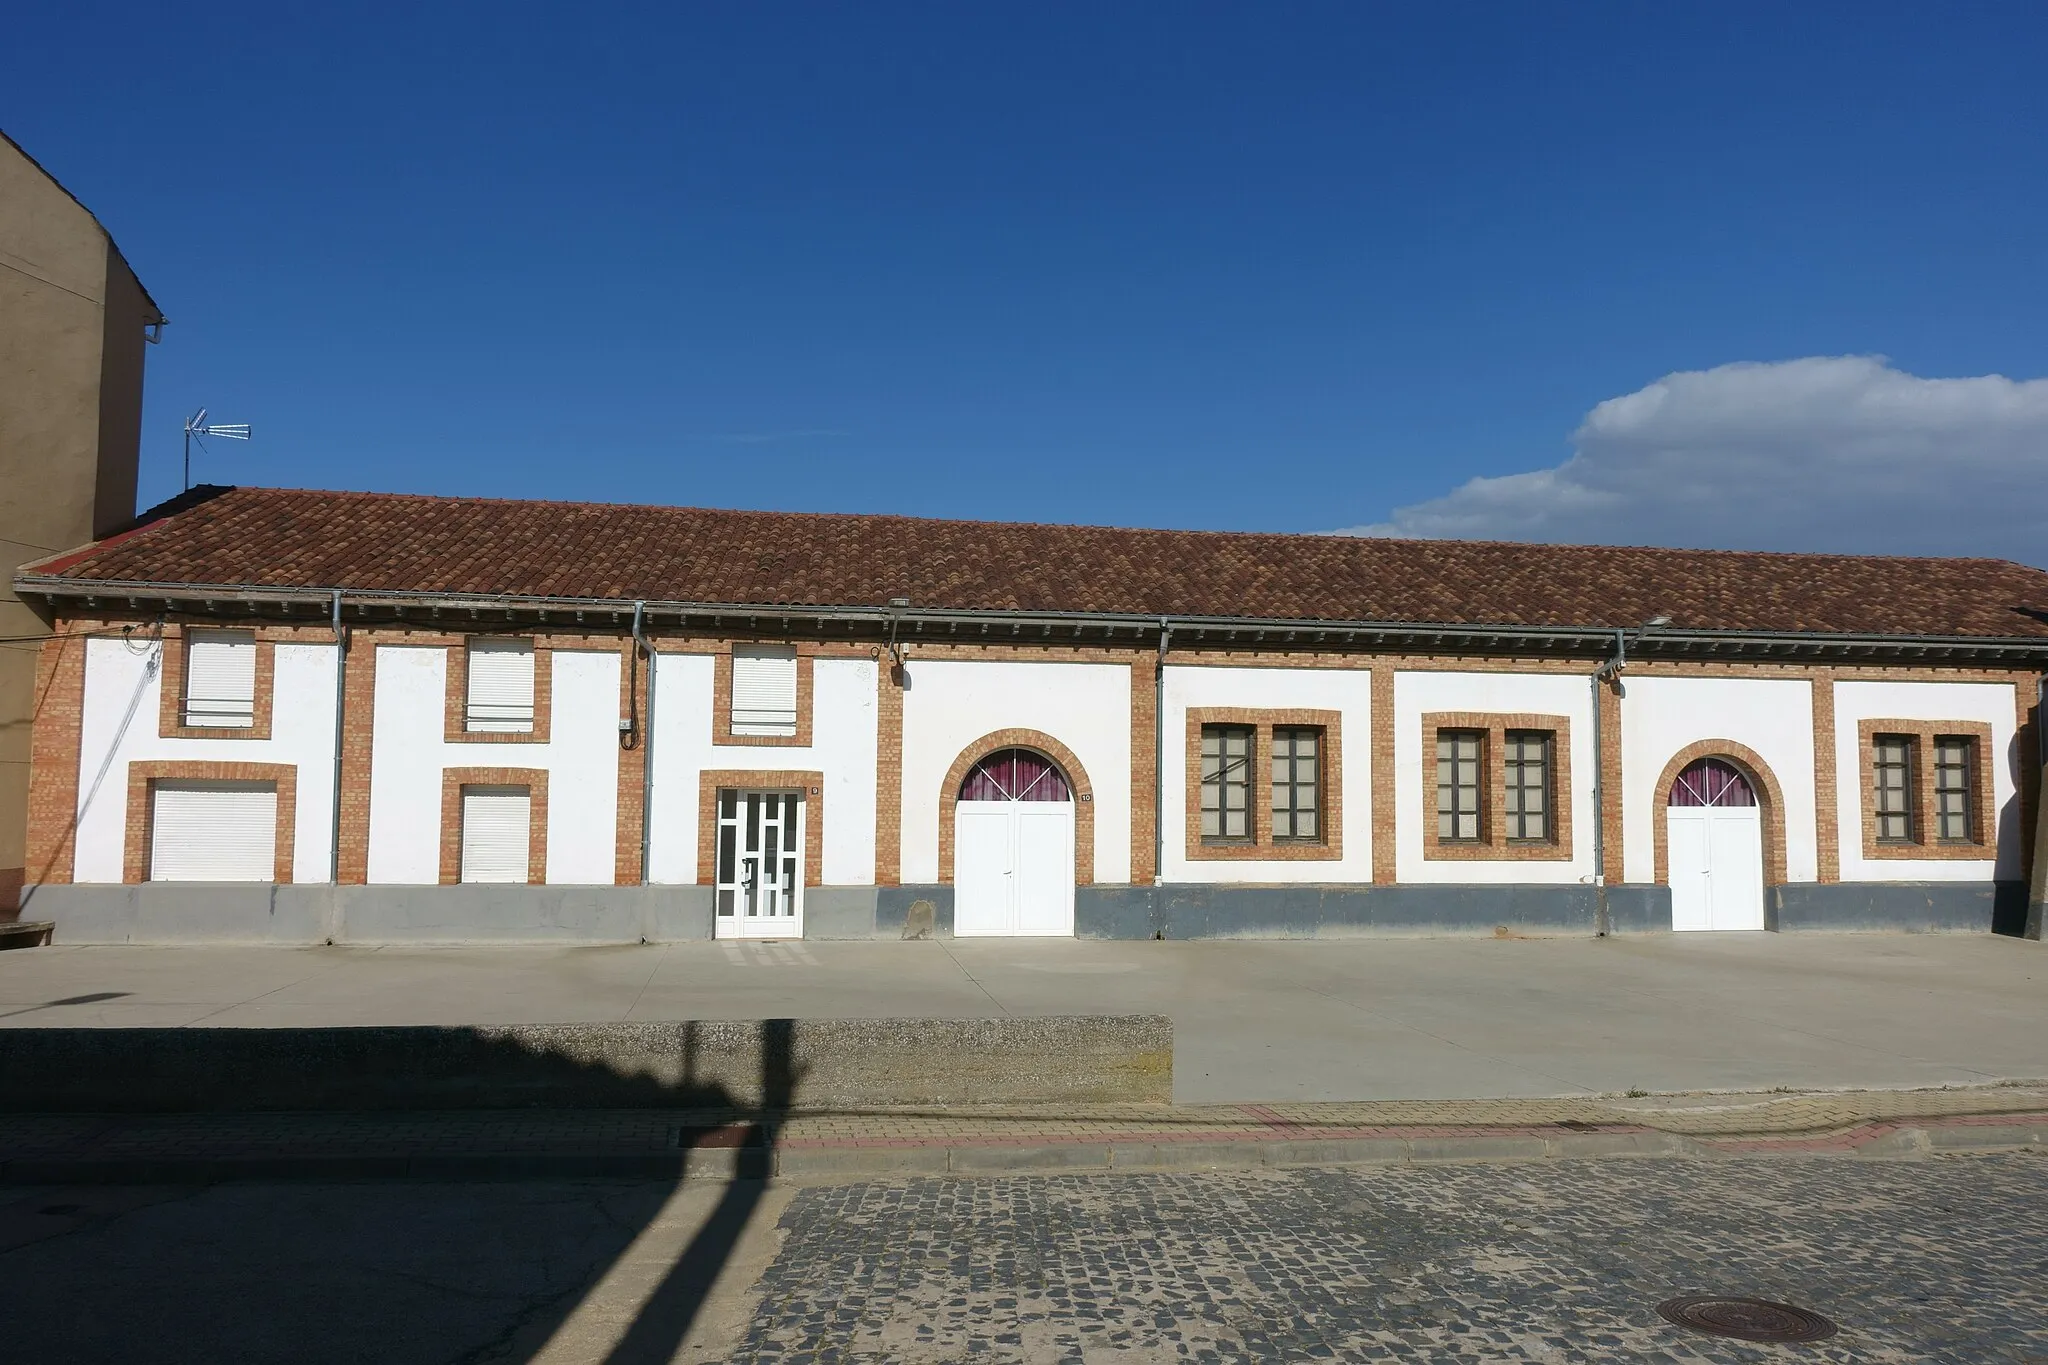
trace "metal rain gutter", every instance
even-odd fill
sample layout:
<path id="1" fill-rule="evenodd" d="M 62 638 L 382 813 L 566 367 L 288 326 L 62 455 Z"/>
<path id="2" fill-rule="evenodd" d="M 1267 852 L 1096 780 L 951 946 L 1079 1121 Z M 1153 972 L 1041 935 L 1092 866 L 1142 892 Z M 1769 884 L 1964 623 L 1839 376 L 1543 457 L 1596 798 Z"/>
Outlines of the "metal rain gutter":
<path id="1" fill-rule="evenodd" d="M 1084 612 L 1049 612 L 758 603 L 341 589 L 359 618 L 386 610 L 402 621 L 410 612 L 522 615 L 569 620 L 596 613 L 624 621 L 639 600 L 649 624 L 704 622 L 726 629 L 742 622 L 757 630 L 760 622 L 827 624 L 885 632 L 893 618 L 910 638 L 997 640 L 1091 635 L 1153 642 L 1162 630 L 1193 644 L 1240 648 L 1298 649 L 1340 645 L 1402 648 L 1453 641 L 1461 650 L 1531 651 L 1605 657 L 1615 627 L 1602 625 L 1550 627 L 1479 623 L 1370 621 Z M 1685 629 L 1667 625 L 1644 648 L 1647 657 L 1748 653 L 1853 656 L 1860 654 L 1967 657 L 1999 656 L 2048 663 L 2048 638 Z M 25 573 L 15 578 L 16 591 L 37 596 L 103 602 L 195 603 L 214 611 L 226 607 L 327 605 L 338 589 L 83 579 Z"/>

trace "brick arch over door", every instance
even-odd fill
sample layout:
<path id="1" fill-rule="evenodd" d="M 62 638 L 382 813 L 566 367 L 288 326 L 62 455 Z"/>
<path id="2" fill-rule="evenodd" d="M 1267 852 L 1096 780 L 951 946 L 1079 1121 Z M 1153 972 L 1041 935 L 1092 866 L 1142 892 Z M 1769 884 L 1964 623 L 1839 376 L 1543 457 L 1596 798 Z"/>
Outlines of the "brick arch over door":
<path id="1" fill-rule="evenodd" d="M 1785 803 L 1781 787 L 1773 771 L 1755 751 L 1739 743 L 1721 738 L 1691 743 L 1672 756 L 1660 774 L 1653 798 L 1654 877 L 1657 885 L 1669 885 L 1667 812 L 1672 787 L 1681 771 L 1700 758 L 1716 758 L 1732 764 L 1747 778 L 1761 808 L 1765 886 L 1786 884 L 1788 877 Z"/>
<path id="2" fill-rule="evenodd" d="M 950 885 L 954 880 L 955 811 L 960 788 L 971 768 L 984 758 L 1003 749 L 1022 748 L 1036 751 L 1058 765 L 1073 791 L 1075 806 L 1075 878 L 1078 885 L 1093 884 L 1094 824 L 1095 811 L 1092 785 L 1084 767 L 1068 747 L 1045 733 L 1028 729 L 1003 729 L 986 734 L 963 749 L 948 769 L 939 797 L 939 883 Z"/>

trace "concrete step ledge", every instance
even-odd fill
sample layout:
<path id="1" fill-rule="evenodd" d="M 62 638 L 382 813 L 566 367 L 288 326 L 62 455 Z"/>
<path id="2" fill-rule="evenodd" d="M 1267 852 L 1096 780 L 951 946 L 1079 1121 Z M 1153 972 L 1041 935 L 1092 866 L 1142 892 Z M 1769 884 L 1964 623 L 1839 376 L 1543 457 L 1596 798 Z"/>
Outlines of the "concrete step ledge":
<path id="1" fill-rule="evenodd" d="M 1705 1139 L 1643 1128 L 1471 1131 L 1298 1136 L 1251 1134 L 1154 1140 L 1143 1137 L 1005 1139 L 987 1136 L 882 1142 L 799 1138 L 773 1149 L 748 1143 L 752 1134 L 739 1126 L 703 1133 L 699 1145 L 656 1150 L 458 1151 L 142 1152 L 113 1156 L 27 1156 L 0 1161 L 0 1185 L 201 1184 L 246 1181 L 372 1180 L 495 1181 L 582 1179 L 678 1180 L 752 1178 L 851 1179 L 909 1175 L 990 1175 L 1231 1170 L 1320 1166 L 1499 1162 L 1636 1157 L 1719 1160 L 1827 1156 L 1872 1160 L 1911 1160 L 1953 1155 L 2048 1149 L 2048 1114 L 1900 1124 L 1873 1121 L 1824 1135 L 1736 1135 Z"/>
<path id="2" fill-rule="evenodd" d="M 992 1175 L 1229 1170 L 1315 1166 L 1421 1164 L 1641 1157 L 1727 1160 L 1761 1156 L 1841 1155 L 1867 1159 L 1923 1159 L 1939 1154 L 2048 1149 L 2048 1122 L 1898 1128 L 1818 1152 L 1810 1142 L 1747 1141 L 1740 1148 L 1659 1132 L 1569 1132 L 1553 1136 L 1489 1135 L 1148 1142 L 940 1143 L 900 1146 L 802 1145 L 769 1152 L 757 1147 L 726 1147 L 664 1152 L 331 1154 L 18 1159 L 0 1163 L 0 1185 L 201 1184 L 249 1181 L 408 1180 L 471 1182 L 572 1179 L 872 1178 L 899 1175 Z"/>

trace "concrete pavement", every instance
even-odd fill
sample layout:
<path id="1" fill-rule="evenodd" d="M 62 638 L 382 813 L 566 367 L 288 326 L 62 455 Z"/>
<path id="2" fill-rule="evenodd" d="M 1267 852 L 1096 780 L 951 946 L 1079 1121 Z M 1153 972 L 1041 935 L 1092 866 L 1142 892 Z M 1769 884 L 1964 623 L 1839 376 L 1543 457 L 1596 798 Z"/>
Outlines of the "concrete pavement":
<path id="1" fill-rule="evenodd" d="M 1610 939 L 1134 942 L 963 940 L 898 943 L 678 944 L 612 947 L 286 948 L 43 948 L 0 954 L 0 1027 L 460 1024 L 784 1017 L 978 1017 L 1159 1010 L 1175 1020 L 1175 1100 L 1181 1104 L 1389 1099 L 1458 1099 L 1677 1091 L 1919 1087 L 2048 1078 L 2048 945 L 1986 936 L 1699 934 Z"/>

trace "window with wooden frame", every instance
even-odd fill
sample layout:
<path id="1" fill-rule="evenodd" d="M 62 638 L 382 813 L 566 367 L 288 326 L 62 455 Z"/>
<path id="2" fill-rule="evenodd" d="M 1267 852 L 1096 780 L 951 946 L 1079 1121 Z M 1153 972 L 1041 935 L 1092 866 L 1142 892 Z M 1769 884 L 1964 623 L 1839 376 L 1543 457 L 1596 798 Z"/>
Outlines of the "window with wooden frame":
<path id="1" fill-rule="evenodd" d="M 1511 843 L 1548 843 L 1552 805 L 1550 793 L 1554 736 L 1550 731 L 1510 730 L 1505 732 L 1504 785 L 1504 834 Z"/>
<path id="2" fill-rule="evenodd" d="M 1486 740 L 1484 731 L 1457 729 L 1438 730 L 1436 740 L 1437 842 L 1478 844 L 1483 838 L 1482 784 L 1481 777 Z"/>
<path id="3" fill-rule="evenodd" d="M 1341 711 L 1315 709 L 1189 708 L 1186 713 L 1185 857 L 1192 861 L 1330 861 L 1342 858 L 1342 786 Z"/>
<path id="4" fill-rule="evenodd" d="M 1421 716 L 1422 781 L 1420 785 L 1423 857 L 1434 860 L 1557 861 L 1571 858 L 1570 717 L 1559 715 L 1440 712 Z"/>
<path id="5" fill-rule="evenodd" d="M 1299 726 L 1275 726 L 1271 734 L 1271 832 L 1275 843 L 1313 843 L 1321 839 L 1320 813 L 1322 728 Z"/>
<path id="6" fill-rule="evenodd" d="M 1872 749 L 1873 807 L 1878 842 L 1897 844 L 1917 842 L 1914 804 L 1914 736 L 1888 734 L 1877 736 Z"/>
<path id="7" fill-rule="evenodd" d="M 1975 785 L 1973 775 L 1977 760 L 1975 740 L 1967 736 L 1936 736 L 1934 744 L 1935 773 L 1933 814 L 1936 838 L 1943 843 L 1971 842 L 1976 839 L 1976 815 L 1973 798 Z"/>
<path id="8" fill-rule="evenodd" d="M 1989 860 L 1995 856 L 1994 783 L 1991 761 L 1993 730 L 1988 722 L 1875 718 L 1858 721 L 1858 740 L 1862 757 L 1863 856 L 1869 859 L 1944 860 Z"/>
<path id="9" fill-rule="evenodd" d="M 1249 843 L 1253 837 L 1251 814 L 1251 776 L 1256 734 L 1251 726 L 1218 724 L 1201 727 L 1201 836 L 1204 843 Z"/>

